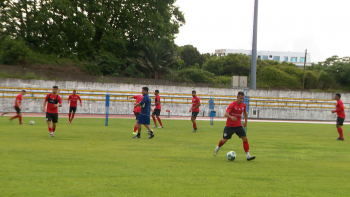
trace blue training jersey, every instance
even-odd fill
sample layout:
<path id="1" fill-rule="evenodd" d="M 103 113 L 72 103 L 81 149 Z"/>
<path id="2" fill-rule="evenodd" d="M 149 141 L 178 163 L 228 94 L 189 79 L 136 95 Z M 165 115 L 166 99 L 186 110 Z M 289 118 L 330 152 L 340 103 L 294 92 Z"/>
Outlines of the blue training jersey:
<path id="1" fill-rule="evenodd" d="M 141 108 L 141 114 L 148 115 L 150 115 L 151 107 L 151 100 L 149 96 L 149 94 L 145 94 L 144 96 L 143 94 L 143 98 L 141 102 L 139 103 Z"/>

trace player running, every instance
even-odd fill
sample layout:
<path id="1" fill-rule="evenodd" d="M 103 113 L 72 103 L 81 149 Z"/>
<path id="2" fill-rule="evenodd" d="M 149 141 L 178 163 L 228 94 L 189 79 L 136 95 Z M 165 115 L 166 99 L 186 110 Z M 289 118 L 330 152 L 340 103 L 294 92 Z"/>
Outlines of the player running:
<path id="1" fill-rule="evenodd" d="M 11 121 L 16 118 L 19 118 L 19 125 L 25 125 L 23 124 L 22 123 L 22 112 L 21 114 L 22 107 L 21 103 L 23 99 L 23 97 L 26 93 L 25 89 L 24 91 L 23 89 L 20 94 L 18 94 L 15 100 L 15 104 L 14 107 L 16 111 L 17 115 L 13 116 L 10 120 Z"/>
<path id="2" fill-rule="evenodd" d="M 343 131 L 342 128 L 345 118 L 344 106 L 342 101 L 340 100 L 341 96 L 341 94 L 340 93 L 336 93 L 334 97 L 334 98 L 337 102 L 336 106 L 336 110 L 333 110 L 332 113 L 337 113 L 337 121 L 336 126 L 339 134 L 339 138 L 336 140 L 344 141 Z"/>
<path id="3" fill-rule="evenodd" d="M 156 97 L 155 98 L 155 104 L 152 104 L 152 106 L 155 106 L 154 112 L 152 113 L 152 117 L 154 122 L 154 126 L 152 126 L 152 128 L 156 128 L 157 126 L 156 119 L 156 117 L 160 125 L 158 128 L 163 128 L 163 126 L 161 120 L 159 116 L 160 116 L 161 108 L 160 98 L 159 94 L 159 90 L 155 90 L 155 93 L 154 93 Z"/>
<path id="4" fill-rule="evenodd" d="M 58 94 L 57 96 L 58 88 L 57 86 L 53 86 L 52 93 L 48 94 L 47 95 L 43 104 L 43 112 L 45 112 L 45 107 L 47 102 L 46 119 L 46 121 L 48 125 L 48 128 L 50 133 L 50 137 L 54 137 L 54 133 L 56 129 L 56 125 L 58 122 L 58 107 L 62 107 L 62 101 L 60 96 Z M 51 122 L 52 120 L 52 124 L 51 126 Z"/>
<path id="5" fill-rule="evenodd" d="M 200 99 L 196 96 L 196 92 L 194 89 L 192 92 L 193 99 L 192 97 L 192 106 L 190 110 L 188 111 L 191 112 L 192 112 L 191 120 L 193 124 L 193 129 L 195 129 L 191 132 L 195 132 L 197 131 L 196 118 L 198 116 L 199 112 L 199 107 L 201 106 Z"/>
<path id="6" fill-rule="evenodd" d="M 150 124 L 150 116 L 151 104 L 151 100 L 148 93 L 148 87 L 143 87 L 142 90 L 143 98 L 141 102 L 134 105 L 136 106 L 140 106 L 141 108 L 141 112 L 138 119 L 138 131 L 137 135 L 133 138 L 141 138 L 141 125 L 143 125 L 148 129 L 149 139 L 153 138 L 154 136 L 153 130 L 151 129 Z"/>
<path id="7" fill-rule="evenodd" d="M 75 114 L 77 107 L 77 102 L 79 99 L 80 103 L 80 107 L 82 107 L 82 102 L 80 96 L 76 94 L 76 90 L 73 90 L 73 94 L 69 96 L 67 101 L 68 101 L 69 104 L 70 102 L 69 115 L 69 121 L 67 122 L 71 123 L 75 115 Z"/>
<path id="8" fill-rule="evenodd" d="M 137 95 L 129 98 L 132 99 L 136 99 L 136 102 L 134 106 L 134 110 L 133 111 L 136 118 L 136 121 L 134 126 L 133 135 L 137 135 L 138 131 L 137 133 L 138 127 L 138 119 L 141 112 L 141 108 L 138 106 L 136 104 L 141 102 L 143 98 L 143 95 Z"/>
<path id="9" fill-rule="evenodd" d="M 227 117 L 226 127 L 225 128 L 223 134 L 223 138 L 219 143 L 214 152 L 214 156 L 216 156 L 221 146 L 222 146 L 226 143 L 229 138 L 230 140 L 232 136 L 235 132 L 238 137 L 242 139 L 243 143 L 243 147 L 246 153 L 247 160 L 249 161 L 255 159 L 255 156 L 250 156 L 249 151 L 249 145 L 247 137 L 244 129 L 243 128 L 247 126 L 247 117 L 246 106 L 243 102 L 244 98 L 244 93 L 242 92 L 238 92 L 237 101 L 232 102 L 227 109 L 225 113 L 225 117 Z M 245 120 L 245 121 L 242 127 L 241 122 L 241 117 L 243 112 Z"/>

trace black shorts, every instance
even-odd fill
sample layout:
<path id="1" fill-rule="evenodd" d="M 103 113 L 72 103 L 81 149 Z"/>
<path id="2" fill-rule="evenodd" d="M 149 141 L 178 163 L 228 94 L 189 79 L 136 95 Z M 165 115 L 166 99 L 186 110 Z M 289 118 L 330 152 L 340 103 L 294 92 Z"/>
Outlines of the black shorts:
<path id="1" fill-rule="evenodd" d="M 21 109 L 18 107 L 14 107 L 16 111 L 17 114 L 21 113 Z"/>
<path id="2" fill-rule="evenodd" d="M 246 137 L 246 133 L 242 126 L 236 127 L 230 127 L 226 126 L 224 129 L 223 136 L 224 139 L 231 139 L 232 136 L 235 132 L 237 136 L 241 138 L 242 137 Z"/>
<path id="3" fill-rule="evenodd" d="M 57 123 L 58 121 L 58 114 L 56 113 L 46 113 L 46 121 L 52 121 L 53 123 Z"/>
<path id="4" fill-rule="evenodd" d="M 346 119 L 338 117 L 337 116 L 337 121 L 336 125 L 339 126 L 337 125 L 342 126 L 343 126 L 344 120 Z"/>
<path id="5" fill-rule="evenodd" d="M 71 112 L 75 113 L 77 108 L 78 107 L 74 107 L 70 106 L 69 111 L 70 112 Z"/>
<path id="6" fill-rule="evenodd" d="M 151 114 L 159 116 L 161 111 L 160 109 L 154 109 L 154 112 Z"/>
<path id="7" fill-rule="evenodd" d="M 198 116 L 199 112 L 192 112 L 192 117 L 196 118 Z"/>
<path id="8" fill-rule="evenodd" d="M 138 112 L 134 112 L 134 114 L 136 118 L 137 121 L 139 118 L 140 113 Z"/>

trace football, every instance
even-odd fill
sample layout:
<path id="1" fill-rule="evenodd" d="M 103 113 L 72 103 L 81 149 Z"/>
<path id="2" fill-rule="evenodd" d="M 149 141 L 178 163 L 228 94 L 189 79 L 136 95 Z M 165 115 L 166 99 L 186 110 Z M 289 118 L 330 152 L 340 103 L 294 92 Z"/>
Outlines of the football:
<path id="1" fill-rule="evenodd" d="M 34 125 L 36 123 L 33 121 L 28 122 L 31 124 L 29 125 Z"/>
<path id="2" fill-rule="evenodd" d="M 230 161 L 234 161 L 236 157 L 236 153 L 233 151 L 231 151 L 227 153 L 227 159 Z"/>

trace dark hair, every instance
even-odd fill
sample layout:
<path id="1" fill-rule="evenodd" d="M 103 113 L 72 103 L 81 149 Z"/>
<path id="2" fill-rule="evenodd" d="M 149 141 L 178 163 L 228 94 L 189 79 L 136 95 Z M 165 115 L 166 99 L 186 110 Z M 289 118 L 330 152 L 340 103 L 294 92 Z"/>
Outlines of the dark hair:
<path id="1" fill-rule="evenodd" d="M 159 90 L 155 90 L 155 92 L 159 93 Z"/>
<path id="2" fill-rule="evenodd" d="M 196 93 L 195 89 L 194 91 L 193 89 L 192 93 Z"/>
<path id="3" fill-rule="evenodd" d="M 73 92 L 75 91 L 77 90 L 73 90 Z"/>
<path id="4" fill-rule="evenodd" d="M 237 96 L 242 95 L 240 96 L 245 96 L 244 93 L 245 92 L 239 91 Z"/>
<path id="5" fill-rule="evenodd" d="M 334 94 L 336 95 L 340 98 L 341 98 L 341 94 L 339 93 Z"/>
<path id="6" fill-rule="evenodd" d="M 58 89 L 58 86 L 54 86 L 52 87 Z"/>
<path id="7" fill-rule="evenodd" d="M 22 90 L 22 92 L 26 92 L 26 90 Z"/>
<path id="8" fill-rule="evenodd" d="M 142 89 L 148 92 L 149 91 L 148 87 L 143 87 Z"/>

